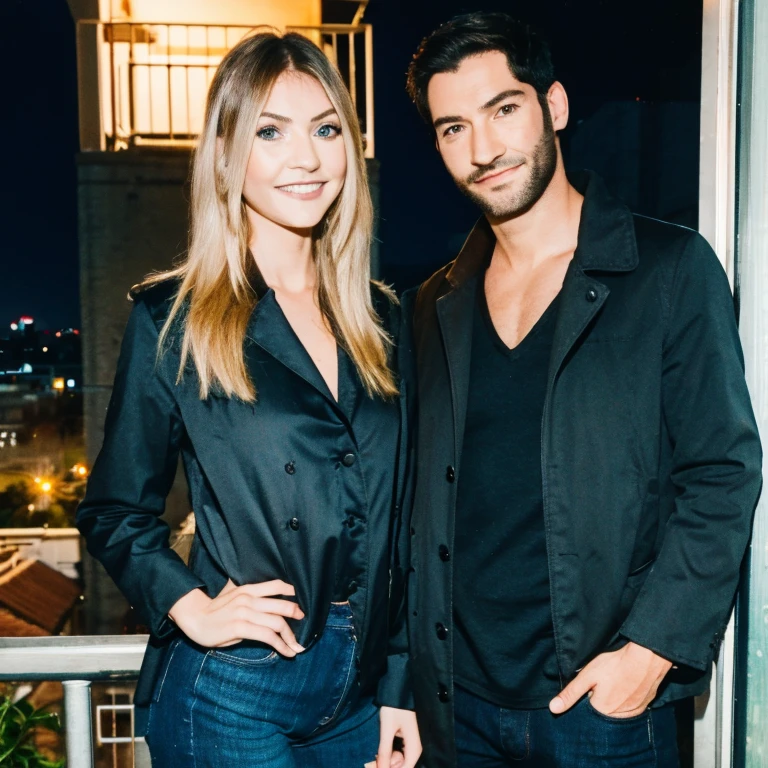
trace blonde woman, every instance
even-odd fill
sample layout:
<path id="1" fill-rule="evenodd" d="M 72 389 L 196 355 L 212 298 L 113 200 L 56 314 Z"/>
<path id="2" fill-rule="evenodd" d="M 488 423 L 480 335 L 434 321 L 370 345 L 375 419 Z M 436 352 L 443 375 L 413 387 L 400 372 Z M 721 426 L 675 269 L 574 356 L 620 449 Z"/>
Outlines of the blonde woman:
<path id="1" fill-rule="evenodd" d="M 151 640 L 136 693 L 136 704 L 148 706 L 147 739 L 155 766 L 360 767 L 377 759 L 379 768 L 414 766 L 421 749 L 414 714 L 409 710 L 402 610 L 394 603 L 403 580 L 398 558 L 407 441 L 404 392 L 396 372 L 397 305 L 391 294 L 368 280 L 372 211 L 356 114 L 341 78 L 318 48 L 302 36 L 260 33 L 243 41 L 224 58 L 213 80 L 193 172 L 190 248 L 183 265 L 137 286 L 106 423 L 105 439 L 77 519 L 89 546 L 151 628 Z M 181 454 L 196 516 L 196 532 L 188 566 L 168 546 L 168 528 L 159 518 Z M 404 742 L 403 753 L 391 751 L 395 737 Z"/>

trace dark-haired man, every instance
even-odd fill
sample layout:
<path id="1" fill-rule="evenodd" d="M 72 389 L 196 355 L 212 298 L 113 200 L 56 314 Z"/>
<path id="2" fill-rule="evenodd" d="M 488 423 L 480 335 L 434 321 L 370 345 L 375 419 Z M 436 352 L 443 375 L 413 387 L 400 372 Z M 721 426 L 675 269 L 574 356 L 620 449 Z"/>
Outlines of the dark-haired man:
<path id="1" fill-rule="evenodd" d="M 411 665 L 417 711 L 428 768 L 524 765 L 566 768 L 677 766 L 673 700 L 703 692 L 729 615 L 760 484 L 761 450 L 744 378 L 741 352 L 727 279 L 714 253 L 694 231 L 633 215 L 591 174 L 566 177 L 557 135 L 569 119 L 567 94 L 554 76 L 548 47 L 534 31 L 503 14 L 471 14 L 451 21 L 424 41 L 409 70 L 409 92 L 430 127 L 449 174 L 484 213 L 456 260 L 436 273 L 417 292 L 413 317 L 419 405 L 416 496 L 412 521 L 410 600 Z"/>

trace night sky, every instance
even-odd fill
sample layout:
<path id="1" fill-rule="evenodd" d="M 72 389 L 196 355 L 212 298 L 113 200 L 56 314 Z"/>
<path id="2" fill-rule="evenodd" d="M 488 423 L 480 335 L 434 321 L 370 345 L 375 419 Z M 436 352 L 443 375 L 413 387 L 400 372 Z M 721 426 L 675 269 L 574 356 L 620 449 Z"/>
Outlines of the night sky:
<path id="1" fill-rule="evenodd" d="M 384 276 L 401 282 L 425 277 L 433 266 L 449 259 L 478 214 L 450 183 L 427 131 L 404 93 L 405 69 L 421 38 L 454 14 L 475 10 L 503 10 L 536 24 L 551 40 L 558 76 L 570 94 L 572 127 L 608 101 L 698 101 L 702 0 L 646 0 L 637 3 L 614 0 L 550 0 L 462 2 L 455 0 L 371 0 L 364 20 L 374 25 L 376 148 L 381 167 L 381 217 L 379 228 Z M 39 327 L 79 326 L 76 187 L 77 103 L 74 27 L 65 0 L 2 0 L 0 7 L 0 51 L 4 102 L 0 114 L 0 136 L 4 182 L 0 194 L 0 330 L 23 313 L 35 316 Z"/>

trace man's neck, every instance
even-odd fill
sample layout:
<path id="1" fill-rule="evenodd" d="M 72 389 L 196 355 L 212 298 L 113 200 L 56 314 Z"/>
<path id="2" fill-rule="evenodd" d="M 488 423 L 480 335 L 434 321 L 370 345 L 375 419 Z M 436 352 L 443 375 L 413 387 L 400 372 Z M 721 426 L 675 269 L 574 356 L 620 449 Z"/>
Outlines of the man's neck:
<path id="1" fill-rule="evenodd" d="M 562 165 L 558 164 L 557 170 L 545 192 L 533 206 L 522 215 L 499 222 L 490 222 L 497 241 L 494 258 L 500 260 L 504 267 L 516 272 L 532 270 L 545 261 L 576 251 L 583 196 L 569 183 Z"/>

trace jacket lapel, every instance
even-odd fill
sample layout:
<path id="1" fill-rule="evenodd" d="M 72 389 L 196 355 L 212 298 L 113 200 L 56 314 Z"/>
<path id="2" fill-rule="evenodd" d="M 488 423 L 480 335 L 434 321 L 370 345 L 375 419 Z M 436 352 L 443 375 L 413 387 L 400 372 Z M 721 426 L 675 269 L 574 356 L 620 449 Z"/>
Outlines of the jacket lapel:
<path id="1" fill-rule="evenodd" d="M 469 389 L 474 304 L 476 296 L 477 275 L 462 283 L 460 287 L 437 300 L 437 314 L 446 353 L 450 380 L 454 433 L 454 454 L 457 467 L 460 463 L 460 457 L 463 440 Z"/>
<path id="2" fill-rule="evenodd" d="M 453 412 L 455 461 L 457 468 L 460 463 L 469 391 L 473 324 L 478 279 L 482 279 L 483 269 L 490 261 L 495 243 L 495 237 L 487 221 L 484 217 L 476 224 L 451 268 L 446 274 L 446 279 L 453 288 L 437 300 L 436 310 L 448 364 Z"/>
<path id="3" fill-rule="evenodd" d="M 336 410 L 341 410 L 309 354 L 291 327 L 280 307 L 272 289 L 267 289 L 256 305 L 247 330 L 247 338 L 253 342 L 316 389 L 329 400 Z M 250 360 L 251 374 L 258 387 L 259 371 L 253 368 L 253 364 Z M 341 380 L 341 362 L 338 376 Z"/>

